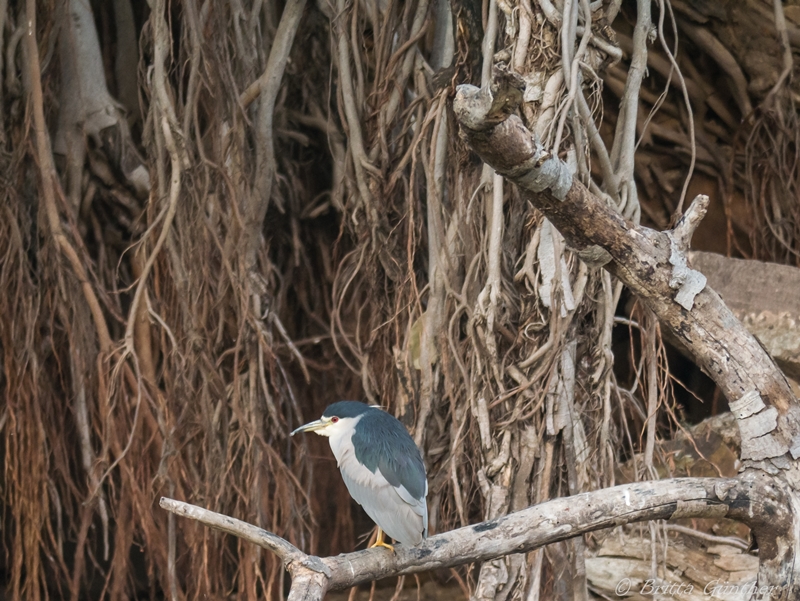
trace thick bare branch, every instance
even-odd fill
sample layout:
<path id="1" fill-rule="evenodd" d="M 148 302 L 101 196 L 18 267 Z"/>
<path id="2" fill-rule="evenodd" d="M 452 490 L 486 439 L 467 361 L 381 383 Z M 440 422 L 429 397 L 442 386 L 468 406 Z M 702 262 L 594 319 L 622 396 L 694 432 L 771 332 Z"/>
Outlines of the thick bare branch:
<path id="1" fill-rule="evenodd" d="M 726 517 L 744 522 L 754 528 L 769 527 L 777 531 L 792 527 L 793 513 L 785 495 L 778 489 L 755 477 L 743 477 L 736 479 L 712 478 L 685 478 L 634 483 L 552 500 L 502 517 L 430 537 L 417 547 L 396 546 L 394 555 L 383 549 L 371 549 L 324 558 L 306 555 L 284 540 L 255 526 L 181 502 L 163 498 L 160 503 L 163 508 L 201 522 L 213 528 L 239 536 L 277 554 L 295 577 L 289 599 L 320 599 L 329 590 L 339 590 L 386 577 L 415 573 L 493 559 L 516 553 L 524 553 L 551 543 L 568 539 L 593 531 L 632 523 L 661 519 L 703 517 Z M 765 552 L 780 554 L 775 548 Z"/>
<path id="2" fill-rule="evenodd" d="M 747 332 L 715 291 L 706 285 L 705 277 L 687 264 L 686 251 L 692 232 L 703 215 L 706 200 L 700 196 L 673 231 L 659 232 L 633 224 L 571 176 L 566 164 L 548 153 L 514 113 L 503 121 L 501 117 L 514 109 L 505 101 L 498 112 L 496 98 L 509 98 L 503 87 L 518 88 L 506 74 L 499 74 L 490 89 L 479 90 L 473 86 L 459 86 L 453 109 L 472 148 L 494 169 L 519 186 L 523 197 L 542 211 L 574 248 L 601 247 L 611 259 L 604 267 L 632 289 L 682 343 L 725 394 L 736 417 L 742 439 L 741 454 L 746 466 L 759 468 L 744 472 L 755 483 L 767 473 L 777 476 L 762 488 L 768 498 L 775 492 L 784 498 L 786 517 L 794 525 L 798 512 L 796 494 L 798 471 L 796 460 L 800 455 L 800 408 L 783 374 L 757 340 Z M 768 513 L 758 511 L 761 517 L 751 524 L 760 546 L 759 584 L 777 587 L 780 599 L 795 599 L 800 579 L 795 560 L 800 544 L 793 528 L 776 527 Z"/>
<path id="3" fill-rule="evenodd" d="M 742 458 L 756 461 L 773 458 L 780 462 L 788 459 L 789 451 L 800 448 L 796 435 L 800 409 L 788 383 L 771 358 L 735 317 L 716 292 L 707 286 L 702 275 L 688 267 L 683 246 L 690 229 L 688 221 L 675 232 L 659 232 L 636 225 L 625 219 L 571 176 L 565 164 L 545 151 L 515 114 L 501 120 L 514 109 L 504 102 L 501 111 L 497 110 L 497 98 L 516 98 L 517 94 L 508 95 L 503 88 L 517 89 L 506 75 L 499 75 L 491 90 L 480 90 L 472 86 L 460 86 L 454 104 L 455 112 L 472 147 L 486 162 L 519 186 L 527 199 L 540 209 L 565 237 L 569 245 L 580 250 L 595 246 L 603 248 L 613 259 L 605 267 L 634 291 L 657 316 L 692 352 L 698 363 L 714 380 L 732 403 L 749 395 L 756 395 L 761 403 L 755 413 L 739 418 L 743 434 Z M 695 222 L 696 207 L 690 222 Z"/>

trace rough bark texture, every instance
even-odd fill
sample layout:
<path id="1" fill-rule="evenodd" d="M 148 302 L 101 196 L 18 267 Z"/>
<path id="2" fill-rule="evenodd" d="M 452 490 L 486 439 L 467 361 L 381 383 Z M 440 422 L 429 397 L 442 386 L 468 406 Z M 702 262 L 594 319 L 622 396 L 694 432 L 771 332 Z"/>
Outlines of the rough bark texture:
<path id="1" fill-rule="evenodd" d="M 322 559 L 305 555 L 285 541 L 242 522 L 169 499 L 162 499 L 161 506 L 182 516 L 197 520 L 210 527 L 244 537 L 281 557 L 293 576 L 291 599 L 321 599 L 326 591 L 343 589 L 389 576 L 415 573 L 493 559 L 513 553 L 523 553 L 551 543 L 614 526 L 658 519 L 713 518 L 727 517 L 761 527 L 755 513 L 769 512 L 777 529 L 790 527 L 792 515 L 786 508 L 786 498 L 772 494 L 763 484 L 746 479 L 683 478 L 653 482 L 640 482 L 554 500 L 495 519 L 430 537 L 416 547 L 395 546 L 395 554 L 382 549 L 372 549 Z"/>
<path id="2" fill-rule="evenodd" d="M 293 577 L 291 599 L 322 599 L 326 591 L 343 589 L 389 576 L 415 573 L 489 560 L 515 553 L 521 553 L 587 533 L 616 526 L 659 519 L 728 518 L 744 522 L 767 537 L 760 551 L 761 564 L 771 562 L 779 555 L 781 562 L 786 562 L 785 550 L 773 547 L 777 533 L 794 527 L 796 517 L 788 497 L 775 491 L 770 479 L 750 474 L 737 479 L 715 479 L 689 478 L 629 484 L 551 501 L 495 519 L 430 537 L 416 547 L 396 546 L 394 554 L 380 548 L 320 559 L 307 555 L 270 533 L 257 530 L 248 524 L 170 499 L 162 499 L 160 506 L 214 528 L 243 537 L 275 553 L 283 560 Z M 781 588 L 778 599 L 793 599 L 800 589 L 794 582 L 794 571 L 784 569 L 778 575 L 782 580 L 769 580 L 766 584 Z M 760 585 L 765 585 L 763 573 Z"/>
<path id="3" fill-rule="evenodd" d="M 800 444 L 800 407 L 785 377 L 765 350 L 703 279 L 682 304 L 681 297 L 697 275 L 685 263 L 693 226 L 686 232 L 690 213 L 671 232 L 659 232 L 633 224 L 592 193 L 575 177 L 567 188 L 560 173 L 569 168 L 544 151 L 518 117 L 508 113 L 515 107 L 508 101 L 509 77 L 499 74 L 491 90 L 461 86 L 453 106 L 471 145 L 484 161 L 524 190 L 523 194 L 560 230 L 569 245 L 580 251 L 593 246 L 600 246 L 612 260 L 604 266 L 631 289 L 686 346 L 703 369 L 718 385 L 731 404 L 752 403 L 754 408 L 734 413 L 740 420 L 742 435 L 742 459 L 758 461 L 775 458 L 778 466 L 786 468 Z"/>

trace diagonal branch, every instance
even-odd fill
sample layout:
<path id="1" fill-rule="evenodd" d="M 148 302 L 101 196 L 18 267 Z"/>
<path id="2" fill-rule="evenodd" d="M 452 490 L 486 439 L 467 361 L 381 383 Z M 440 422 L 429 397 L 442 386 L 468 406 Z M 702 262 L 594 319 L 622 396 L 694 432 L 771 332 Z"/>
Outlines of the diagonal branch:
<path id="1" fill-rule="evenodd" d="M 519 187 L 523 197 L 543 212 L 584 259 L 589 254 L 602 257 L 605 268 L 630 288 L 684 344 L 704 371 L 716 382 L 734 408 L 739 402 L 745 405 L 742 411 L 735 411 L 742 434 L 742 459 L 755 461 L 770 460 L 781 468 L 786 467 L 800 451 L 800 408 L 785 378 L 766 351 L 735 317 L 716 292 L 706 285 L 705 277 L 689 267 L 685 253 L 692 232 L 703 213 L 703 200 L 699 199 L 674 231 L 658 232 L 626 220 L 572 176 L 566 164 L 544 150 L 514 111 L 513 101 L 520 97 L 519 85 L 510 74 L 498 72 L 490 90 L 467 85 L 459 86 L 453 108 L 469 143 L 482 159 Z"/>
<path id="2" fill-rule="evenodd" d="M 777 529 L 789 528 L 792 522 L 792 513 L 784 496 L 775 493 L 768 483 L 751 476 L 734 479 L 710 478 L 687 478 L 633 483 L 549 501 L 502 517 L 430 537 L 417 547 L 396 546 L 394 555 L 382 549 L 371 549 L 324 558 L 307 555 L 279 537 L 247 523 L 184 503 L 164 498 L 160 502 L 161 507 L 219 530 L 236 535 L 273 552 L 280 557 L 294 578 L 289 599 L 320 599 L 329 590 L 339 590 L 387 577 L 445 568 L 527 552 L 546 545 L 610 527 L 650 520 L 702 517 L 729 518 L 741 521 L 755 528 L 768 521 Z"/>
<path id="3" fill-rule="evenodd" d="M 197 506 L 167 498 L 162 498 L 159 503 L 162 508 L 179 516 L 188 518 L 199 522 L 219 531 L 229 533 L 261 547 L 275 554 L 287 565 L 294 561 L 303 560 L 310 557 L 284 539 L 261 528 L 247 523 Z"/>

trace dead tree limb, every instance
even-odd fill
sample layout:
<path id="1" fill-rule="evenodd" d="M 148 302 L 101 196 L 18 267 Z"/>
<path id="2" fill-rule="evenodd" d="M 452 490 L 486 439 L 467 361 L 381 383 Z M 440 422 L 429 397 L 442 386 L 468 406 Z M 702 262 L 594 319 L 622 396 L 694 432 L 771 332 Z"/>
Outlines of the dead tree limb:
<path id="1" fill-rule="evenodd" d="M 541 211 L 563 234 L 568 244 L 586 261 L 601 265 L 627 285 L 686 346 L 702 369 L 715 381 L 728 399 L 742 435 L 741 457 L 746 467 L 760 474 L 770 473 L 777 488 L 782 488 L 790 501 L 793 527 L 784 533 L 770 528 L 768 518 L 759 510 L 765 530 L 754 529 L 760 542 L 759 583 L 793 589 L 800 586 L 800 569 L 794 566 L 800 544 L 797 533 L 798 485 L 798 466 L 795 460 L 800 456 L 800 406 L 773 360 L 706 283 L 705 276 L 690 268 L 686 255 L 692 233 L 705 212 L 706 199 L 699 197 L 672 231 L 660 232 L 630 223 L 573 177 L 566 163 L 548 153 L 516 114 L 523 84 L 513 75 L 497 69 L 491 87 L 482 89 L 469 85 L 459 86 L 453 107 L 469 145 L 486 163 L 519 187 L 522 197 Z"/>
<path id="2" fill-rule="evenodd" d="M 697 200 L 673 231 L 659 232 L 627 221 L 572 176 L 566 164 L 545 151 L 513 111 L 521 95 L 508 92 L 516 86 L 513 76 L 502 74 L 496 78 L 491 90 L 461 85 L 453 106 L 469 143 L 482 159 L 519 187 L 525 199 L 541 210 L 585 260 L 601 264 L 630 288 L 691 351 L 699 364 L 723 391 L 743 428 L 742 459 L 755 461 L 770 459 L 781 468 L 787 467 L 787 460 L 800 455 L 800 408 L 784 376 L 760 344 L 750 335 L 717 294 L 705 284 L 705 277 L 687 266 L 686 252 L 691 234 L 703 211 L 702 200 Z M 756 423 L 743 423 L 767 407 L 776 424 L 774 428 L 751 428 Z M 736 412 L 737 403 L 747 403 L 752 409 Z"/>
<path id="3" fill-rule="evenodd" d="M 774 529 L 789 528 L 794 520 L 789 501 L 762 476 L 744 475 L 734 479 L 706 478 L 687 478 L 633 483 L 553 500 L 495 519 L 432 536 L 416 547 L 397 546 L 395 555 L 381 549 L 370 549 L 324 558 L 308 555 L 276 535 L 242 521 L 175 500 L 162 498 L 159 505 L 164 509 L 242 538 L 274 553 L 281 559 L 293 578 L 290 600 L 321 599 L 327 591 L 343 589 L 382 578 L 456 566 L 528 551 L 590 532 L 625 524 L 661 519 L 702 517 L 719 518 L 725 517 L 744 522 L 754 529 L 763 528 L 758 516 L 768 513 Z"/>

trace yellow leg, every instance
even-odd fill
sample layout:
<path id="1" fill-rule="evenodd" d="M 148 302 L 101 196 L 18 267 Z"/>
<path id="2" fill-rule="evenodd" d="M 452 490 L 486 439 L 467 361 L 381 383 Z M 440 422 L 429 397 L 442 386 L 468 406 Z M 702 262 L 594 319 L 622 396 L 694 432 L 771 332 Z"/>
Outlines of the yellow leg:
<path id="1" fill-rule="evenodd" d="M 377 537 L 376 541 L 370 548 L 378 547 L 382 547 L 386 548 L 395 553 L 395 550 L 393 546 L 384 541 L 384 534 L 382 528 L 378 527 Z"/>

